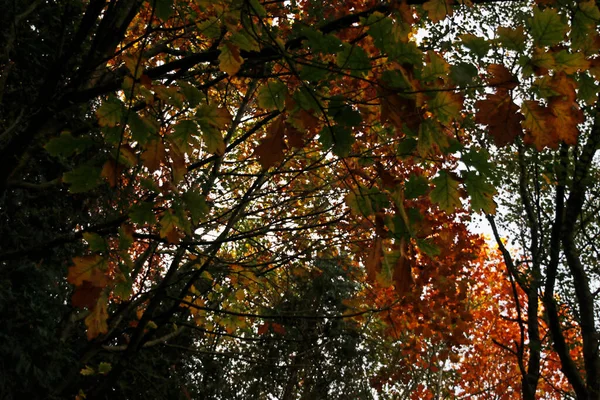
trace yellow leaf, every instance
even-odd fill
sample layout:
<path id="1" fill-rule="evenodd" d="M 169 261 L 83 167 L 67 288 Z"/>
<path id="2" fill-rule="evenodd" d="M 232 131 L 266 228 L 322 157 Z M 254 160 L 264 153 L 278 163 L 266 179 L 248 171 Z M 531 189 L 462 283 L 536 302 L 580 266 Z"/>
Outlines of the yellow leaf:
<path id="1" fill-rule="evenodd" d="M 107 266 L 106 260 L 100 255 L 89 255 L 91 256 L 75 257 L 73 259 L 74 265 L 69 268 L 67 279 L 68 282 L 77 286 L 82 285 L 84 281 L 89 281 L 94 287 L 104 287 L 107 285 L 108 281 L 107 277 L 104 271 L 106 270 Z"/>
<path id="2" fill-rule="evenodd" d="M 107 308 L 107 301 L 108 301 L 106 296 L 99 297 L 99 299 L 95 307 L 92 309 L 90 314 L 86 317 L 85 322 L 87 328 L 87 337 L 89 341 L 93 339 L 101 334 L 106 334 L 108 331 L 107 321 L 108 317 Z"/>
<path id="3" fill-rule="evenodd" d="M 218 58 L 220 63 L 219 66 L 222 71 L 232 76 L 238 73 L 243 63 L 243 59 L 240 55 L 239 48 L 231 43 L 224 43 L 220 48 L 221 53 Z"/>

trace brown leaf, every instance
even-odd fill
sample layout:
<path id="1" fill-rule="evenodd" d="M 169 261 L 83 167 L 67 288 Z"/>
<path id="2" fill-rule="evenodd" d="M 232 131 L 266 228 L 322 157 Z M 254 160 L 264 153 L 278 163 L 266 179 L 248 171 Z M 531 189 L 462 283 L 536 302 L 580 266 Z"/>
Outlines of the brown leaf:
<path id="1" fill-rule="evenodd" d="M 384 123 L 388 122 L 399 130 L 403 129 L 403 124 L 413 131 L 417 132 L 421 121 L 421 117 L 420 112 L 416 105 L 416 101 L 414 99 L 404 98 L 394 93 L 389 92 L 381 97 L 381 122 Z"/>
<path id="2" fill-rule="evenodd" d="M 283 116 L 279 116 L 269 127 L 267 135 L 255 149 L 254 153 L 262 167 L 265 170 L 281 161 L 283 158 L 286 145 L 284 140 L 285 126 Z"/>
<path id="3" fill-rule="evenodd" d="M 374 240 L 374 243 L 369 252 L 367 260 L 365 264 L 368 279 L 374 282 L 376 279 L 377 274 L 381 268 L 382 246 L 382 237 L 376 236 Z"/>
<path id="4" fill-rule="evenodd" d="M 408 242 L 402 239 L 400 245 L 401 247 L 400 256 L 396 262 L 393 274 L 393 278 L 395 285 L 395 289 L 398 294 L 406 294 L 410 289 L 414 283 L 411 266 L 409 260 L 407 256 L 408 252 Z"/>
<path id="5" fill-rule="evenodd" d="M 496 64 L 490 64 L 487 69 L 489 75 L 486 79 L 491 86 L 495 86 L 499 90 L 507 90 L 514 89 L 519 83 L 516 77 L 513 76 L 510 72 L 504 65 Z"/>
<path id="6" fill-rule="evenodd" d="M 145 149 L 141 156 L 142 161 L 145 166 L 151 171 L 156 171 L 165 160 L 165 149 L 161 139 L 151 141 L 147 144 Z"/>
<path id="7" fill-rule="evenodd" d="M 98 287 L 94 285 L 88 281 L 84 281 L 82 285 L 77 287 L 72 296 L 72 306 L 79 308 L 87 308 L 92 309 L 97 302 L 103 289 L 102 287 Z"/>
<path id="8" fill-rule="evenodd" d="M 504 91 L 499 91 L 500 93 L 488 95 L 486 99 L 477 101 L 475 105 L 478 110 L 475 117 L 475 121 L 480 124 L 488 125 L 489 133 L 494 139 L 497 146 L 503 146 L 512 143 L 518 136 L 522 134 L 521 120 L 523 120 L 523 116 L 518 112 L 519 108 L 512 100 L 508 93 Z"/>
<path id="9" fill-rule="evenodd" d="M 305 143 L 304 141 L 304 137 L 303 133 L 291 125 L 287 123 L 285 125 L 285 134 L 289 147 L 296 148 L 300 149 L 304 147 Z"/>

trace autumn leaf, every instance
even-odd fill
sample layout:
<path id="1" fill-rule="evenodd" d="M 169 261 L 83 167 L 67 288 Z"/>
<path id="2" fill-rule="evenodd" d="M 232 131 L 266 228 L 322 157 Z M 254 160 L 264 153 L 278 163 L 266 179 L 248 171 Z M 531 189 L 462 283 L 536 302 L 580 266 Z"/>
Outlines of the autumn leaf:
<path id="1" fill-rule="evenodd" d="M 430 197 L 433 202 L 439 205 L 441 209 L 448 213 L 452 213 L 457 208 L 461 207 L 459 187 L 459 183 L 454 179 L 445 171 L 440 171 L 439 175 L 431 181 L 436 186 L 430 193 Z"/>
<path id="2" fill-rule="evenodd" d="M 161 164 L 165 164 L 166 156 L 164 145 L 161 139 L 157 139 L 150 142 L 146 145 L 141 157 L 143 164 L 152 172 L 153 172 L 159 169 Z"/>
<path id="3" fill-rule="evenodd" d="M 104 163 L 101 173 L 101 177 L 105 178 L 111 187 L 115 187 L 117 183 L 118 175 L 119 174 L 117 166 L 113 159 L 109 159 Z"/>
<path id="4" fill-rule="evenodd" d="M 81 286 L 85 280 L 94 286 L 104 288 L 108 283 L 108 279 L 106 274 L 107 262 L 105 258 L 99 255 L 88 255 L 90 256 L 73 257 L 73 265 L 69 269 L 67 277 L 67 281 L 72 284 L 77 286 Z"/>
<path id="5" fill-rule="evenodd" d="M 494 141 L 497 146 L 504 146 L 513 142 L 516 138 L 522 134 L 522 129 L 520 123 L 523 117 L 519 112 L 519 107 L 513 101 L 509 94 L 502 91 L 498 93 L 489 95 L 483 100 L 477 101 L 475 105 L 477 112 L 475 116 L 476 123 L 487 125 L 489 134 L 494 138 Z"/>
<path id="6" fill-rule="evenodd" d="M 471 202 L 471 207 L 473 211 L 478 212 L 482 211 L 487 214 L 495 214 L 496 208 L 496 204 L 493 199 L 493 197 L 496 193 L 494 186 L 487 182 L 483 176 L 472 172 L 467 172 L 465 180 L 465 186 Z"/>
<path id="7" fill-rule="evenodd" d="M 568 29 L 568 25 L 561 18 L 556 9 L 552 8 L 546 8 L 542 11 L 536 6 L 533 11 L 533 16 L 530 22 L 531 32 L 535 43 L 540 46 L 552 46 L 559 43 L 563 40 Z"/>
<path id="8" fill-rule="evenodd" d="M 74 307 L 81 308 L 86 308 L 91 309 L 97 302 L 104 288 L 95 286 L 89 281 L 83 281 L 83 284 L 77 287 L 76 288 L 71 298 L 71 303 Z"/>
<path id="9" fill-rule="evenodd" d="M 510 72 L 504 65 L 496 64 L 492 64 L 487 67 L 488 75 L 486 78 L 488 84 L 497 88 L 497 89 L 508 90 L 515 88 L 519 82 Z"/>
<path id="10" fill-rule="evenodd" d="M 244 61 L 240 54 L 238 47 L 231 43 L 224 42 L 219 48 L 220 52 L 219 58 L 219 68 L 224 72 L 232 76 L 236 75 L 239 71 Z"/>
<path id="11" fill-rule="evenodd" d="M 181 223 L 178 218 L 174 213 L 168 210 L 162 214 L 163 215 L 159 222 L 160 226 L 160 237 L 166 239 L 170 243 L 178 243 L 180 239 L 180 235 L 178 229 Z"/>
<path id="12" fill-rule="evenodd" d="M 370 249 L 365 264 L 366 269 L 368 278 L 373 282 L 376 281 L 377 274 L 381 268 L 382 248 L 382 237 L 376 236 Z"/>
<path id="13" fill-rule="evenodd" d="M 286 147 L 284 139 L 285 128 L 284 117 L 280 116 L 270 125 L 267 131 L 267 135 L 255 149 L 254 153 L 263 169 L 267 169 L 281 161 L 283 158 Z"/>
<path id="14" fill-rule="evenodd" d="M 449 16 L 453 14 L 452 4 L 452 0 L 429 0 L 424 3 L 422 7 L 426 10 L 430 20 L 435 23 L 440 21 Z"/>
<path id="15" fill-rule="evenodd" d="M 101 296 L 95 305 L 92 309 L 89 315 L 85 318 L 85 322 L 87 329 L 87 336 L 88 340 L 92 340 L 98 336 L 102 334 L 106 334 L 108 331 L 108 327 L 107 322 L 108 318 L 107 305 L 108 300 L 106 296 Z"/>
<path id="16" fill-rule="evenodd" d="M 115 97 L 112 96 L 105 100 L 96 112 L 98 119 L 99 126 L 115 127 L 121 120 L 123 113 L 124 106 L 122 102 Z"/>
<path id="17" fill-rule="evenodd" d="M 460 95 L 450 92 L 444 91 L 442 92 L 437 92 L 433 98 L 429 101 L 427 105 L 430 111 L 437 117 L 440 122 L 447 124 L 460 116 L 460 112 L 462 108 L 463 100 Z"/>

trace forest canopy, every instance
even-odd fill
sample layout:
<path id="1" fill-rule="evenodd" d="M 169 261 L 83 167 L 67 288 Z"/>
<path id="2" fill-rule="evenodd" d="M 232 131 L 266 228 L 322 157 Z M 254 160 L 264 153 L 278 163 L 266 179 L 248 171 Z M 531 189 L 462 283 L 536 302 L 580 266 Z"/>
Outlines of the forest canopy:
<path id="1" fill-rule="evenodd" d="M 167 399 L 600 399 L 599 308 L 599 148 L 600 10 L 596 1 L 404 0 L 400 1 L 230 0 L 3 0 L 0 4 L 0 290 L 0 398 Z M 488 238 L 473 226 L 485 223 Z"/>

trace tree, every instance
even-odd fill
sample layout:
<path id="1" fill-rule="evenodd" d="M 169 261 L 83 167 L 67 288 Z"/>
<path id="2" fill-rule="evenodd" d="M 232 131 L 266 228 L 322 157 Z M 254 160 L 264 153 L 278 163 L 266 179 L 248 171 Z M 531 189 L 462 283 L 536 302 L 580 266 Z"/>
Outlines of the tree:
<path id="1" fill-rule="evenodd" d="M 598 7 L 592 2 L 509 5 L 526 30 L 494 16 L 506 6 L 483 1 L 461 4 L 435 0 L 402 2 L 348 1 L 343 2 L 227 0 L 217 2 L 158 0 L 69 1 L 3 3 L 1 76 L 0 197 L 3 278 L 2 312 L 12 324 L 5 326 L 5 376 L 14 377 L 2 387 L 7 396 L 156 397 L 235 396 L 242 392 L 306 399 L 325 390 L 367 396 L 370 390 L 345 363 L 364 366 L 367 343 L 402 347 L 421 339 L 431 358 L 418 351 L 398 353 L 430 372 L 441 360 L 463 351 L 499 313 L 518 320 L 506 330 L 519 334 L 515 345 L 498 340 L 498 350 L 517 357 L 509 386 L 529 400 L 555 384 L 556 390 L 571 391 L 551 370 L 556 356 L 577 398 L 598 398 L 598 361 L 592 290 L 594 239 L 578 219 L 587 200 L 586 215 L 594 216 L 590 179 L 598 138 L 595 122 Z M 518 170 L 519 194 L 530 230 L 523 247 L 531 254 L 518 263 L 498 239 L 508 272 L 496 296 L 511 295 L 515 310 L 491 309 L 480 288 L 503 269 L 485 269 L 483 241 L 467 234 L 465 212 L 495 215 L 497 189 L 510 190 L 510 180 L 499 179 L 509 170 Z M 246 363 L 253 352 L 271 353 L 274 366 L 287 365 L 286 379 L 240 389 L 240 377 L 258 378 Z M 560 146 L 555 195 L 535 189 L 540 166 L 550 171 L 547 154 Z M 559 270 L 574 280 L 575 301 L 564 301 L 554 295 Z M 439 385 L 445 366 L 438 375 L 429 375 L 419 393 L 452 394 Z M 482 36 L 465 18 L 496 28 L 497 34 Z M 47 348 L 56 368 L 45 370 L 37 345 Z M 26 326 L 35 330 L 31 342 L 14 347 Z M 381 359 L 367 362 L 373 376 L 400 376 L 376 369 Z M 210 386 L 208 376 L 231 385 L 231 393 Z M 555 205 L 555 219 L 540 220 L 549 203 Z M 586 377 L 580 376 L 577 354 L 580 342 Z M 398 336 L 397 323 L 419 328 Z M 418 41 L 418 29 L 427 28 L 429 37 Z M 484 296 L 473 310 L 470 296 Z M 531 208 L 529 186 L 539 201 Z M 240 363 L 218 361 L 218 357 L 238 358 Z M 568 284 L 559 293 L 572 300 Z M 484 271 L 469 278 L 468 267 Z M 544 336 L 545 328 L 550 332 L 552 349 Z"/>

